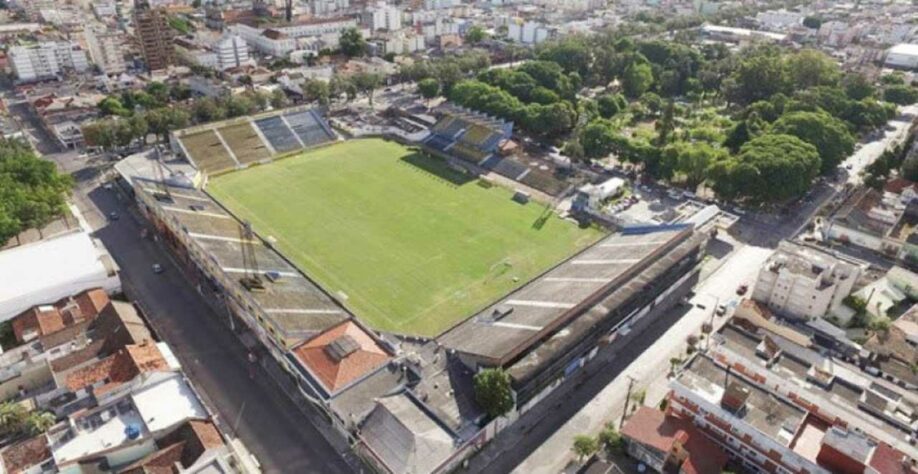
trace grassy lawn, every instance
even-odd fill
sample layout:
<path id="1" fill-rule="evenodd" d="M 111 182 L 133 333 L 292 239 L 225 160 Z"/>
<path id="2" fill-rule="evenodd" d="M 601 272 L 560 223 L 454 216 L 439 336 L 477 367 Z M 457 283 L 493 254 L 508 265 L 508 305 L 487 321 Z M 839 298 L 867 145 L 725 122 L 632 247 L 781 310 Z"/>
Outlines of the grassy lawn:
<path id="1" fill-rule="evenodd" d="M 279 249 L 331 293 L 346 295 L 346 304 L 366 323 L 384 331 L 434 336 L 602 236 L 598 230 L 580 228 L 545 212 L 544 206 L 534 203 L 521 205 L 511 201 L 511 191 L 496 187 L 487 188 L 446 167 L 441 160 L 416 153 L 398 144 L 377 139 L 353 140 L 295 157 L 214 178 L 207 189 L 240 218 L 249 220 L 260 235 L 275 237 Z"/>

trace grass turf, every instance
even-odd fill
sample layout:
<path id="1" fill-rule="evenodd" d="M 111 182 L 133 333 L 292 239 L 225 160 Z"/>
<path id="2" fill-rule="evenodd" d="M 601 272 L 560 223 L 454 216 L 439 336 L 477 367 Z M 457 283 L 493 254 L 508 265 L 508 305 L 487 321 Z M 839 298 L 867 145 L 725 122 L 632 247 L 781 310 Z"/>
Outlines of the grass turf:
<path id="1" fill-rule="evenodd" d="M 260 235 L 275 237 L 279 249 L 331 293 L 346 295 L 345 304 L 365 322 L 381 330 L 432 337 L 601 237 L 598 230 L 578 228 L 535 203 L 521 205 L 511 201 L 511 191 L 497 187 L 488 188 L 447 167 L 442 160 L 414 152 L 399 144 L 378 139 L 361 139 L 311 151 L 300 156 L 212 178 L 207 189 L 240 218 L 249 220 Z"/>

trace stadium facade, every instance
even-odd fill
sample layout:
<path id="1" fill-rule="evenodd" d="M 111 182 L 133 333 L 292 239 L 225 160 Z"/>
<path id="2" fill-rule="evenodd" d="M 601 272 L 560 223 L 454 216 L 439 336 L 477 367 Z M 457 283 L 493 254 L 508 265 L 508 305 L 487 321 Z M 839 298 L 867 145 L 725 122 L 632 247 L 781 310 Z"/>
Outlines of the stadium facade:
<path id="1" fill-rule="evenodd" d="M 398 464 L 424 446 L 438 446 L 423 461 L 432 472 L 448 472 L 548 394 L 563 385 L 601 351 L 629 344 L 629 337 L 673 305 L 694 283 L 707 237 L 690 226 L 655 226 L 629 229 L 612 234 L 551 269 L 433 340 L 378 332 L 366 326 L 339 301 L 272 247 L 272 243 L 246 231 L 243 224 L 196 183 L 206 183 L 206 175 L 225 172 L 333 141 L 335 136 L 317 109 L 293 108 L 174 132 L 170 142 L 176 155 L 191 162 L 180 166 L 187 177 L 165 176 L 161 165 L 150 165 L 151 154 L 131 156 L 116 167 L 145 215 L 201 293 L 225 314 L 237 332 L 250 333 L 296 384 L 304 400 L 321 409 L 366 461 L 382 472 L 397 472 L 406 466 Z M 495 420 L 488 420 L 474 401 L 472 378 L 478 369 L 500 366 L 512 376 L 516 410 Z M 381 435 L 393 426 L 409 431 L 411 443 L 395 447 Z M 258 285 L 245 282 L 256 275 Z M 249 261 L 259 262 L 253 271 Z"/>

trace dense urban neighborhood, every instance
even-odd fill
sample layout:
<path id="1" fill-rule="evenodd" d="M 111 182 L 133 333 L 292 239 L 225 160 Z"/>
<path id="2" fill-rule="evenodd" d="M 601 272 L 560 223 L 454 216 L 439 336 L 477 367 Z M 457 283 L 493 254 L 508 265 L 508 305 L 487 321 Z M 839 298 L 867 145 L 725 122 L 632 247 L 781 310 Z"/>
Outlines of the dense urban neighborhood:
<path id="1" fill-rule="evenodd" d="M 0 474 L 189 473 L 669 473 L 918 474 L 918 3 L 897 0 L 0 0 Z"/>

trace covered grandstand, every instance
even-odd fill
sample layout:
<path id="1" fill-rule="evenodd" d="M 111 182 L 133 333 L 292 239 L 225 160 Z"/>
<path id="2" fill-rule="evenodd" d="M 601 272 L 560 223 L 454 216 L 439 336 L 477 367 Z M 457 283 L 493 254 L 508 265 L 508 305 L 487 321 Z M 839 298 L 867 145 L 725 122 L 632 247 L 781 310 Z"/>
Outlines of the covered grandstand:
<path id="1" fill-rule="evenodd" d="M 295 107 L 261 114 L 201 125 L 173 132 L 170 140 L 173 151 L 187 157 L 196 168 L 208 174 L 212 174 L 245 167 L 254 163 L 270 161 L 280 155 L 295 152 L 334 141 L 336 136 L 319 110 L 307 107 Z"/>
<path id="2" fill-rule="evenodd" d="M 497 152 L 501 144 L 512 137 L 513 123 L 494 118 L 450 104 L 440 107 L 441 117 L 430 130 L 430 134 L 423 142 L 429 151 L 457 158 L 486 171 L 492 172 L 551 195 L 557 195 L 565 189 L 565 184 L 549 171 L 538 166 L 530 166 L 512 157 L 502 156 Z"/>

